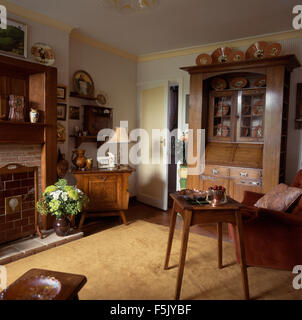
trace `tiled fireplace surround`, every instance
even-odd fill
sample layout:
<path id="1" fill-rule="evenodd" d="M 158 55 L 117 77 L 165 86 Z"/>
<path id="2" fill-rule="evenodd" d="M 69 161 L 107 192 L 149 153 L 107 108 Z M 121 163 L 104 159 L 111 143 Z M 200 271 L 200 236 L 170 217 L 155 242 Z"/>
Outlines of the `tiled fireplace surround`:
<path id="1" fill-rule="evenodd" d="M 8 197 L 28 194 L 29 190 L 33 188 L 34 184 L 34 178 L 32 173 L 18 173 L 14 174 L 0 175 L 0 243 L 1 243 L 13 240 L 34 231 L 34 212 L 35 204 L 33 195 L 29 196 L 23 203 L 21 212 L 5 215 L 5 198 Z M 40 167 L 41 168 L 41 145 L 10 145 L 0 144 L 0 168 L 10 163 L 17 163 L 26 166 L 35 166 L 39 167 L 39 185 L 41 181 Z"/>

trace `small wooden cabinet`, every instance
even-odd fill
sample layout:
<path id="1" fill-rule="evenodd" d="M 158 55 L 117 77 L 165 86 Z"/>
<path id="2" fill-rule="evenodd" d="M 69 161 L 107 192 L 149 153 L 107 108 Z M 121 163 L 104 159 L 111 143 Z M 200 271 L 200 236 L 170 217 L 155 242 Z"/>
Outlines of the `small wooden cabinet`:
<path id="1" fill-rule="evenodd" d="M 84 222 L 86 216 L 120 216 L 125 224 L 128 224 L 123 210 L 128 210 L 129 195 L 128 188 L 128 178 L 135 169 L 128 167 L 120 167 L 122 168 L 106 169 L 94 169 L 86 171 L 74 171 L 72 172 L 77 181 L 77 187 L 83 191 L 89 198 L 89 202 L 88 206 L 82 214 L 82 215 L 79 227 L 81 228 Z"/>

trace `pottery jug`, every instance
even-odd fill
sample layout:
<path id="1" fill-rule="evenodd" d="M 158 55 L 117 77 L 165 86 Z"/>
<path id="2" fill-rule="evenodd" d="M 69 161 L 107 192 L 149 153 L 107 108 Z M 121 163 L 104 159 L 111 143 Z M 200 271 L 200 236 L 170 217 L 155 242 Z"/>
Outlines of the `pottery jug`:
<path id="1" fill-rule="evenodd" d="M 77 169 L 81 169 L 85 168 L 86 164 L 86 160 L 87 160 L 85 156 L 84 157 L 85 151 L 85 150 L 78 149 L 73 151 L 72 162 L 76 167 Z"/>

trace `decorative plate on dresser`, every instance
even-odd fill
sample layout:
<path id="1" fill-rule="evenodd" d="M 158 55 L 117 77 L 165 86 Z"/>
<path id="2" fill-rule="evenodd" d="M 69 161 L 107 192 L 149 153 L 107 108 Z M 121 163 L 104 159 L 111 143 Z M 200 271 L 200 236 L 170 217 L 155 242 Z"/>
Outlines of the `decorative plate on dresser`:
<path id="1" fill-rule="evenodd" d="M 232 53 L 230 57 L 230 61 L 232 62 L 236 62 L 245 60 L 245 56 L 243 52 L 241 51 L 236 51 L 232 52 Z"/>
<path id="2" fill-rule="evenodd" d="M 246 52 L 246 59 L 250 60 L 253 59 L 263 59 L 265 56 L 265 51 L 268 45 L 268 43 L 263 41 L 259 41 L 250 46 Z"/>
<path id="3" fill-rule="evenodd" d="M 233 79 L 230 83 L 230 88 L 234 89 L 238 89 L 246 87 L 246 86 L 248 82 L 249 81 L 245 78 L 237 78 Z"/>
<path id="4" fill-rule="evenodd" d="M 265 87 L 266 85 L 266 76 L 262 76 L 262 77 L 256 79 L 254 83 L 254 86 L 257 87 Z"/>
<path id="5" fill-rule="evenodd" d="M 212 59 L 210 55 L 206 54 L 200 54 L 196 59 L 196 64 L 199 65 L 208 65 L 212 63 Z"/>
<path id="6" fill-rule="evenodd" d="M 268 45 L 265 50 L 264 54 L 266 58 L 275 57 L 279 56 L 281 54 L 282 48 L 281 44 L 277 43 L 273 43 L 273 44 Z"/>
<path id="7" fill-rule="evenodd" d="M 211 85 L 214 90 L 225 90 L 223 89 L 227 88 L 227 83 L 224 79 L 220 78 L 215 78 L 211 81 Z"/>
<path id="8" fill-rule="evenodd" d="M 212 57 L 213 63 L 226 63 L 231 62 L 232 49 L 228 47 L 222 47 L 217 49 L 213 52 Z"/>

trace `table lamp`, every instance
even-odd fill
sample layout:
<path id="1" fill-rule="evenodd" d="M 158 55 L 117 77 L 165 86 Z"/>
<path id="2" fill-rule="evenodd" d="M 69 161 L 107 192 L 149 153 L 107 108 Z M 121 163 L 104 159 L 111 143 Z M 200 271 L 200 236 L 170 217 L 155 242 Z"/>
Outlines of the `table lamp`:
<path id="1" fill-rule="evenodd" d="M 117 144 L 117 167 L 120 167 L 120 144 L 130 143 L 129 142 L 127 128 L 121 127 L 116 127 L 114 133 L 114 134 L 108 142 L 109 143 L 113 143 Z"/>

